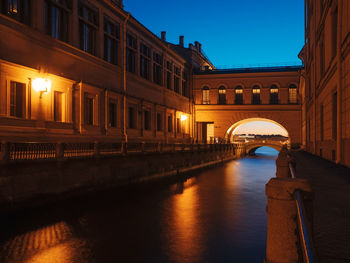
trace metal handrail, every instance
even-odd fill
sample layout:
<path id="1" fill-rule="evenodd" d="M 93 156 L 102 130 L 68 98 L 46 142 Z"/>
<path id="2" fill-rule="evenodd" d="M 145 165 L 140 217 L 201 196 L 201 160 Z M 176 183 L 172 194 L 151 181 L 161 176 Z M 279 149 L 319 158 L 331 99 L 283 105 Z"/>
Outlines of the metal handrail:
<path id="1" fill-rule="evenodd" d="M 125 154 L 160 152 L 189 152 L 195 150 L 199 152 L 208 151 L 221 151 L 227 148 L 227 144 L 191 144 L 177 143 L 165 144 L 157 142 L 130 142 L 124 145 L 125 149 L 124 150 L 122 142 L 69 142 L 65 143 L 31 142 L 2 142 L 0 150 L 0 162 L 9 161 L 42 160 L 81 158 L 93 158 L 97 156 L 107 156 Z M 231 146 L 233 152 L 236 148 L 240 149 L 243 145 L 236 144 Z"/>
<path id="2" fill-rule="evenodd" d="M 305 215 L 305 209 L 302 200 L 301 196 L 301 192 L 300 190 L 296 190 L 294 195 L 295 195 L 296 204 L 297 210 L 297 220 L 299 229 L 301 245 L 302 247 L 304 262 L 307 263 L 312 263 L 316 262 L 315 259 L 313 248 L 308 227 L 306 222 Z M 296 178 L 295 175 L 295 171 L 293 166 L 290 162 L 289 165 L 290 174 L 292 178 Z"/>

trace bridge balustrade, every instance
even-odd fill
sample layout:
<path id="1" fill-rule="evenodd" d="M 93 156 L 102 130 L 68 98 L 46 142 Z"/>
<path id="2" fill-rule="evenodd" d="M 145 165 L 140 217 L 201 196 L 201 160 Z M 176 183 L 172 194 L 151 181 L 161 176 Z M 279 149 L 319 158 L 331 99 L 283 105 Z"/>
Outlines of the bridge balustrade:
<path id="1" fill-rule="evenodd" d="M 16 161 L 45 160 L 58 160 L 80 158 L 94 158 L 100 156 L 107 156 L 131 154 L 152 153 L 183 152 L 218 152 L 231 151 L 235 155 L 243 152 L 244 146 L 243 144 L 225 144 L 221 143 L 217 144 L 170 143 L 152 142 L 97 142 L 59 142 L 55 143 L 39 142 L 2 142 L 0 145 L 0 159 L 1 163 Z"/>

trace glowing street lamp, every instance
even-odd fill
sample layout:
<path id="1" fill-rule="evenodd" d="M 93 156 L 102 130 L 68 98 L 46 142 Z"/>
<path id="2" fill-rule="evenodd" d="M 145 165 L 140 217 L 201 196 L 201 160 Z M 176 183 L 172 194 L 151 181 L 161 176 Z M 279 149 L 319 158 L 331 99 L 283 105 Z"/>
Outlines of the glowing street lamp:
<path id="1" fill-rule="evenodd" d="M 33 87 L 35 91 L 40 92 L 40 98 L 41 98 L 43 93 L 48 92 L 50 92 L 51 88 L 51 80 L 47 79 L 39 78 L 37 78 L 32 80 L 32 87 Z"/>
<path id="2" fill-rule="evenodd" d="M 187 116 L 185 115 L 181 115 L 181 121 L 186 121 L 187 120 Z"/>

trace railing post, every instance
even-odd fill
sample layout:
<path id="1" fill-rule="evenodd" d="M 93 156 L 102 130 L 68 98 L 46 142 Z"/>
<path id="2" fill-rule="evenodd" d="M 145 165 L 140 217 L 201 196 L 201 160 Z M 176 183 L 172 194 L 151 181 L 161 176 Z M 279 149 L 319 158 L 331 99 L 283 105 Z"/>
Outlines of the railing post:
<path id="1" fill-rule="evenodd" d="M 276 177 L 281 178 L 288 178 L 290 177 L 289 164 L 288 152 L 286 147 L 283 147 L 280 152 L 276 160 Z"/>
<path id="2" fill-rule="evenodd" d="M 100 156 L 100 143 L 97 141 L 95 141 L 94 144 L 94 157 L 96 158 Z"/>
<path id="3" fill-rule="evenodd" d="M 56 152 L 55 154 L 56 160 L 61 161 L 64 159 L 64 144 L 61 142 L 57 142 L 56 145 Z"/>
<path id="4" fill-rule="evenodd" d="M 157 149 L 158 147 L 158 152 L 161 153 L 162 151 L 162 143 L 160 142 L 158 142 Z"/>
<path id="5" fill-rule="evenodd" d="M 145 142 L 143 142 L 145 141 L 141 142 L 141 152 L 144 153 L 145 153 Z"/>
<path id="6" fill-rule="evenodd" d="M 7 162 L 10 158 L 10 143 L 5 141 L 3 141 L 2 140 L 1 145 L 0 160 L 1 164 L 6 164 Z"/>
<path id="7" fill-rule="evenodd" d="M 298 255 L 296 229 L 296 224 L 295 220 L 297 213 L 296 203 L 294 197 L 294 191 L 299 190 L 311 192 L 311 188 L 307 180 L 303 179 L 279 178 L 272 178 L 266 185 L 266 195 L 268 199 L 267 212 L 267 232 L 266 255 L 265 263 L 298 263 Z"/>
<path id="8" fill-rule="evenodd" d="M 128 142 L 123 141 L 121 145 L 121 152 L 122 154 L 127 155 L 128 150 L 127 143 Z"/>

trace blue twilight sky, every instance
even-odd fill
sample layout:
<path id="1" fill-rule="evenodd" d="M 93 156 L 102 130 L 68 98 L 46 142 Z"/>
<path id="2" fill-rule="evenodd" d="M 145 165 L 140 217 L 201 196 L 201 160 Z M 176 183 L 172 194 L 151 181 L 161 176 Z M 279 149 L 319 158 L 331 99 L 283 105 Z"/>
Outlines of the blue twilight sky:
<path id="1" fill-rule="evenodd" d="M 149 1 L 141 0 L 124 0 L 125 9 L 155 34 L 159 36 L 161 31 L 167 31 L 167 41 L 177 44 L 179 35 L 185 35 L 185 46 L 198 40 L 202 45 L 203 49 L 215 66 L 221 67 L 246 66 L 253 66 L 292 64 L 301 63 L 297 56 L 304 43 L 304 0 L 218 0 L 214 1 L 204 0 L 200 1 L 186 0 L 153 0 Z"/>

